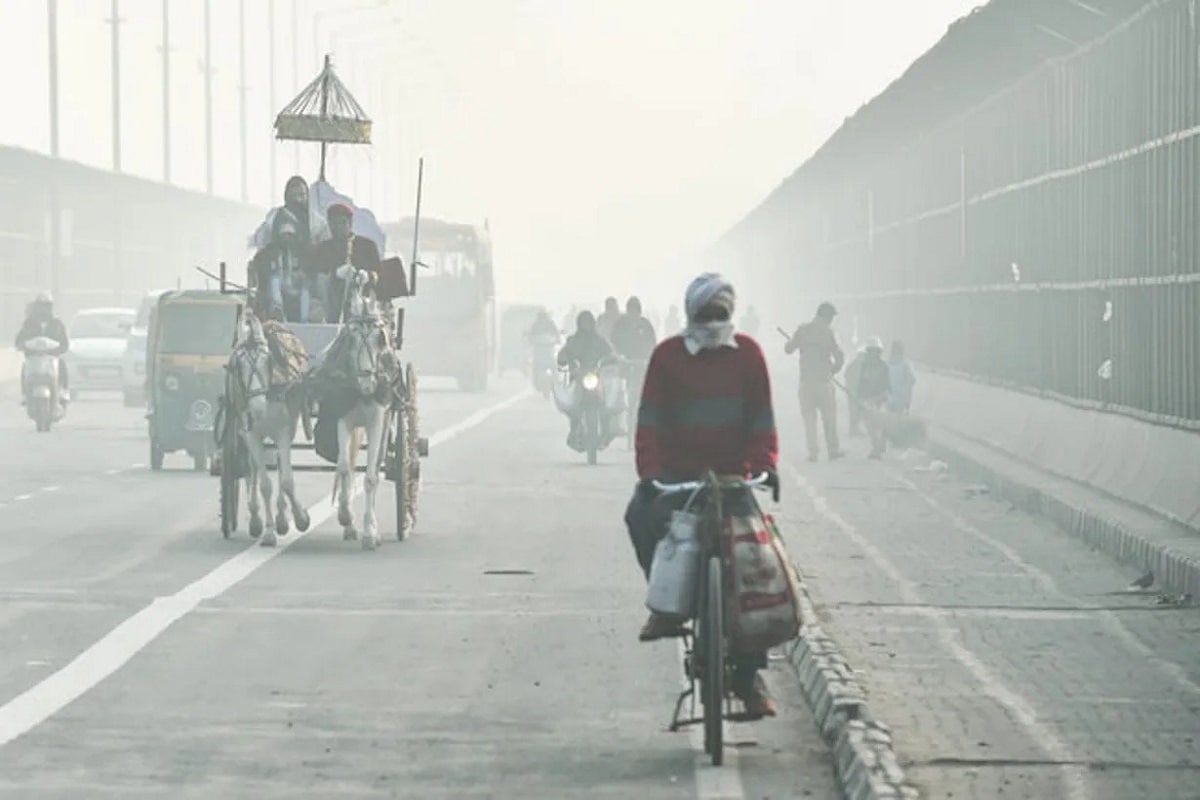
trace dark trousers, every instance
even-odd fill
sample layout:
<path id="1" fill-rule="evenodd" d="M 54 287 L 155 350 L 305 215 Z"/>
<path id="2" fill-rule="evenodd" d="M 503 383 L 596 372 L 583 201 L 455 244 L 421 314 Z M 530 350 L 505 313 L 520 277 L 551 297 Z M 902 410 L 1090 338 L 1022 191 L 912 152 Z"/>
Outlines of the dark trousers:
<path id="1" fill-rule="evenodd" d="M 655 549 L 658 542 L 666 535 L 673 510 L 681 510 L 687 501 L 688 495 L 684 493 L 662 496 L 651 490 L 638 487 L 627 507 L 625 520 L 636 557 L 644 575 L 648 580 Z M 752 680 L 756 671 L 767 667 L 767 656 L 765 652 L 743 654 L 731 653 L 730 660 L 733 666 L 735 683 Z"/>

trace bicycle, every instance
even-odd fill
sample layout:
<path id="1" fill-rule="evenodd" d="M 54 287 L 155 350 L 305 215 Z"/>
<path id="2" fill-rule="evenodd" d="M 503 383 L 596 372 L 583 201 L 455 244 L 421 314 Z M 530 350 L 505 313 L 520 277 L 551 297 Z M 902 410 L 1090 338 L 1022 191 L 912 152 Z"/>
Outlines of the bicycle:
<path id="1" fill-rule="evenodd" d="M 672 484 L 654 482 L 654 487 L 664 495 L 693 493 L 693 501 L 703 494 L 703 509 L 697 524 L 701 563 L 691 626 L 682 628 L 678 635 L 683 637 L 685 645 L 684 672 L 689 684 L 676 701 L 670 729 L 673 733 L 688 725 L 703 723 L 705 751 L 714 767 L 723 764 L 723 724 L 726 719 L 735 721 L 739 718 L 729 713 L 727 684 L 731 673 L 725 622 L 725 577 L 728 571 L 728 555 L 723 543 L 726 494 L 765 487 L 769 476 L 764 473 L 750 480 L 740 477 L 720 477 L 710 471 L 701 480 Z M 690 697 L 692 701 L 691 718 L 680 720 L 683 703 Z M 700 684 L 701 717 L 695 717 L 696 683 Z"/>

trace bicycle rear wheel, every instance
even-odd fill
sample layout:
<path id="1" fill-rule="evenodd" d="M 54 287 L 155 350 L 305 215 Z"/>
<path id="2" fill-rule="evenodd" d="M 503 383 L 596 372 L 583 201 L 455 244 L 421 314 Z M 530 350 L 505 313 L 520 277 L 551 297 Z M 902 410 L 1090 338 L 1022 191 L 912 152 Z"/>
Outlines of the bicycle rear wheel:
<path id="1" fill-rule="evenodd" d="M 702 634 L 703 662 L 702 697 L 705 738 L 705 751 L 711 758 L 712 766 L 721 766 L 723 762 L 723 725 L 725 690 L 725 644 L 723 626 L 723 569 L 720 557 L 714 555 L 708 559 L 707 581 L 703 614 Z"/>

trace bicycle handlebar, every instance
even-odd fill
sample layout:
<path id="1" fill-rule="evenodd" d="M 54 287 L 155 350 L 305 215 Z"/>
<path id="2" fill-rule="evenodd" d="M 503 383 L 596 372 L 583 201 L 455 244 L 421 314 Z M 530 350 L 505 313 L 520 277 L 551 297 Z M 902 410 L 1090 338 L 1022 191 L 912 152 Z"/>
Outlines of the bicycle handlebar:
<path id="1" fill-rule="evenodd" d="M 652 482 L 654 487 L 664 494 L 673 494 L 696 491 L 709 485 L 707 481 L 701 480 L 670 484 L 662 483 L 656 480 Z M 747 479 L 719 479 L 719 487 L 732 489 L 743 488 L 758 488 L 764 486 L 768 478 L 768 473 L 764 472 L 755 478 Z"/>

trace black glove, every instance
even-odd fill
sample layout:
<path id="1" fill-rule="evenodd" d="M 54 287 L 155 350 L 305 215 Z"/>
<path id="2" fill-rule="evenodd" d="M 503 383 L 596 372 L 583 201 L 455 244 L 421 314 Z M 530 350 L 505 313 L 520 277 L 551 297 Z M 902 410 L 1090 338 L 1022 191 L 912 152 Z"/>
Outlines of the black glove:
<path id="1" fill-rule="evenodd" d="M 777 503 L 780 501 L 781 491 L 781 486 L 779 477 L 777 472 L 770 470 L 766 473 L 767 476 L 763 484 L 771 488 L 773 501 Z"/>

